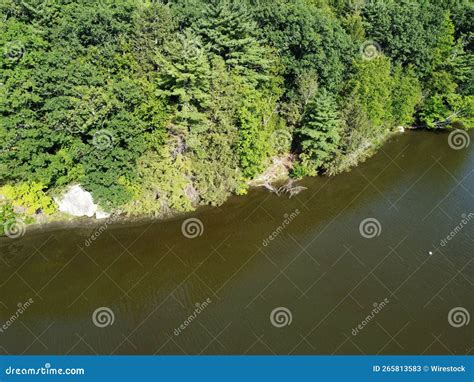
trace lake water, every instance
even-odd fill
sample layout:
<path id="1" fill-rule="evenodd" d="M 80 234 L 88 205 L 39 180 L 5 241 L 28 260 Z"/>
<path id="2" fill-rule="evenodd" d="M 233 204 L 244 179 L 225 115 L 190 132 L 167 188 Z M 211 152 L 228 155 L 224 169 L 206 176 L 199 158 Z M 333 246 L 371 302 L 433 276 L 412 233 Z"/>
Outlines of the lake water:
<path id="1" fill-rule="evenodd" d="M 474 278 L 474 217 L 473 213 L 474 157 L 473 144 L 457 151 L 449 146 L 447 133 L 409 132 L 393 138 L 373 157 L 350 172 L 333 177 L 310 178 L 301 182 L 307 189 L 295 197 L 277 196 L 262 189 L 252 189 L 247 196 L 233 197 L 223 207 L 203 209 L 194 214 L 167 221 L 76 227 L 31 229 L 20 239 L 0 238 L 0 353 L 11 354 L 473 354 L 474 322 L 465 325 L 474 312 L 473 286 Z M 183 222 L 191 218 L 195 219 L 185 232 L 189 238 L 183 234 Z M 96 240 L 85 242 L 96 232 Z"/>

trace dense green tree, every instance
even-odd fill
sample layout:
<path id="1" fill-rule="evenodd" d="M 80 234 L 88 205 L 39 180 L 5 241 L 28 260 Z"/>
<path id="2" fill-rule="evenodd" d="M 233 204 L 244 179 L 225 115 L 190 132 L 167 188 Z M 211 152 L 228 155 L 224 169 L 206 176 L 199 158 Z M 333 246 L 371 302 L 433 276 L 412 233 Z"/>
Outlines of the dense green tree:
<path id="1" fill-rule="evenodd" d="M 133 20 L 134 34 L 136 37 L 133 42 L 134 50 L 142 66 L 148 64 L 147 70 L 152 70 L 156 69 L 156 64 L 155 55 L 163 50 L 165 43 L 172 41 L 177 28 L 177 23 L 174 17 L 171 9 L 169 5 L 165 5 L 159 2 L 147 0 L 137 3 L 137 7 L 133 14 Z"/>
<path id="2" fill-rule="evenodd" d="M 471 128 L 473 115 L 473 95 L 467 89 L 472 88 L 472 81 L 473 57 L 472 52 L 465 52 L 463 44 L 459 42 L 456 44 L 454 36 L 455 28 L 448 11 L 444 11 L 444 15 L 437 39 L 434 51 L 435 65 L 426 82 L 425 99 L 419 114 L 419 118 L 424 125 L 430 128 L 442 128 L 454 125 L 465 128 Z"/>
<path id="3" fill-rule="evenodd" d="M 245 176 L 249 178 L 253 177 L 264 169 L 265 161 L 270 150 L 269 141 L 269 132 L 263 128 L 264 121 L 261 106 L 263 100 L 259 94 L 250 91 L 239 111 L 239 140 L 238 149 L 241 167 Z"/>
<path id="4" fill-rule="evenodd" d="M 474 30 L 474 5 L 472 1 L 468 0 L 438 0 L 435 4 L 450 12 L 452 21 L 453 21 L 455 28 L 455 34 L 456 38 L 466 35 Z"/>
<path id="5" fill-rule="evenodd" d="M 125 202 L 130 196 L 118 180 L 134 176 L 136 159 L 146 148 L 144 133 L 159 127 L 164 110 L 147 77 L 141 77 L 141 70 L 130 47 L 120 35 L 131 30 L 131 4 L 115 8 L 91 3 L 87 5 L 70 4 L 62 10 L 62 16 L 53 27 L 28 24 L 24 27 L 14 16 L 1 25 L 6 31 L 1 38 L 6 53 L 0 58 L 1 78 L 5 86 L 0 103 L 2 126 L 0 135 L 9 143 L 0 153 L 0 175 L 3 181 L 36 181 L 50 188 L 62 186 L 74 181 L 82 182 L 104 206 L 115 206 Z M 100 10 L 104 11 L 100 17 L 104 19 L 105 25 L 90 25 L 85 21 Z M 90 35 L 84 27 L 84 22 L 91 27 Z"/>
<path id="6" fill-rule="evenodd" d="M 185 143 L 190 149 L 199 150 L 200 146 L 199 134 L 205 132 L 208 128 L 208 124 L 206 112 L 210 102 L 210 68 L 208 60 L 200 41 L 191 31 L 187 30 L 183 33 L 177 35 L 175 40 L 166 47 L 164 56 L 158 56 L 158 63 L 160 70 L 158 86 L 159 90 L 176 109 L 171 129 L 174 134 L 180 134 Z"/>
<path id="7" fill-rule="evenodd" d="M 396 125 L 436 128 L 473 128 L 474 108 L 474 67 L 472 19 L 474 7 L 469 0 L 370 0 L 168 0 L 164 1 L 108 0 L 2 0 L 0 6 L 0 195 L 7 199 L 1 214 L 11 219 L 12 206 L 28 215 L 54 212 L 51 199 L 72 183 L 81 183 L 105 209 L 121 208 L 128 213 L 161 215 L 176 211 L 188 211 L 200 204 L 221 205 L 230 194 L 244 193 L 253 179 L 265 172 L 274 157 L 297 158 L 293 175 L 339 172 L 354 165 L 379 145 Z"/>
<path id="8" fill-rule="evenodd" d="M 183 212 L 189 211 L 193 209 L 193 203 L 198 201 L 192 200 L 191 161 L 179 152 L 178 143 L 175 139 L 171 138 L 163 145 L 159 145 L 149 149 L 146 154 L 139 158 L 137 164 L 139 177 L 135 182 L 131 182 L 126 185 L 128 189 L 134 196 L 132 200 L 124 206 L 126 212 L 132 215 L 136 215 L 151 214 L 155 216 L 161 216 L 170 214 L 174 211 Z"/>
<path id="9" fill-rule="evenodd" d="M 268 73 L 273 64 L 270 51 L 257 40 L 256 35 L 258 28 L 243 0 L 211 0 L 206 6 L 193 28 L 201 36 L 207 50 L 211 53 L 222 57 L 228 67 L 232 68 L 255 86 L 260 82 L 268 81 Z"/>
<path id="10" fill-rule="evenodd" d="M 418 79 L 415 75 L 412 70 L 404 70 L 401 66 L 397 66 L 394 71 L 393 76 L 392 105 L 392 113 L 395 123 L 402 126 L 411 125 L 414 119 L 414 115 L 417 107 L 422 101 L 422 91 L 420 83 Z"/>
<path id="11" fill-rule="evenodd" d="M 382 51 L 396 63 L 406 65 L 411 64 L 420 75 L 427 75 L 436 65 L 439 57 L 436 51 L 439 39 L 443 38 L 444 10 L 433 2 L 404 0 L 400 1 L 390 0 L 374 0 L 367 3 L 363 8 L 363 13 L 367 37 L 377 42 L 381 47 Z"/>
<path id="12" fill-rule="evenodd" d="M 391 66 L 390 61 L 387 57 L 379 56 L 371 60 L 361 60 L 354 62 L 355 72 L 348 85 L 353 96 L 357 97 L 372 126 L 372 134 L 377 135 L 393 125 L 394 121 L 392 111 L 392 102 L 393 80 L 391 73 Z"/>
<path id="13" fill-rule="evenodd" d="M 201 202 L 205 204 L 221 205 L 231 193 L 240 193 L 245 187 L 244 179 L 240 165 L 238 148 L 239 138 L 239 111 L 242 104 L 242 89 L 241 78 L 232 71 L 227 68 L 224 59 L 219 56 L 214 56 L 211 63 L 211 100 L 209 112 L 210 125 L 206 137 L 202 142 L 202 148 L 205 155 L 201 155 L 195 162 L 194 169 L 195 186 L 201 198 Z"/>
<path id="14" fill-rule="evenodd" d="M 308 105 L 301 128 L 297 131 L 301 147 L 302 164 L 308 174 L 315 175 L 319 169 L 325 169 L 334 157 L 340 141 L 341 121 L 336 100 L 326 91 L 322 89 Z"/>
<path id="15" fill-rule="evenodd" d="M 255 17 L 260 24 L 262 37 L 278 50 L 284 69 L 286 85 L 290 90 L 294 89 L 295 79 L 307 72 L 313 70 L 317 73 L 322 86 L 331 91 L 337 91 L 341 88 L 354 53 L 354 50 L 349 37 L 339 21 L 326 9 L 318 6 L 316 2 L 304 0 L 276 0 L 274 1 L 257 1 L 254 10 Z"/>

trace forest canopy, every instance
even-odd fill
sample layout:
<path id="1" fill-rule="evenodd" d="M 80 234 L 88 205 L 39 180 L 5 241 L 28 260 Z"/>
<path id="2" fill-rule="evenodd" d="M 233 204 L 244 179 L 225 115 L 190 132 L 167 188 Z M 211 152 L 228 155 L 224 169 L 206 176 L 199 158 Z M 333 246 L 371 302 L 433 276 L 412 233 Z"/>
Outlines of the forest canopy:
<path id="1" fill-rule="evenodd" d="M 277 156 L 291 158 L 293 177 L 340 172 L 356 164 L 368 148 L 378 146 L 396 126 L 436 129 L 447 128 L 467 129 L 473 126 L 473 35 L 474 5 L 468 0 L 162 0 L 0 0 L 0 192 L 8 202 L 0 208 L 0 221 L 10 216 L 15 206 L 22 206 L 27 214 L 54 213 L 52 198 L 70 184 L 81 184 L 104 209 L 161 216 L 172 211 L 190 211 L 198 205 L 221 205 L 229 195 L 245 193 L 250 181 L 263 173 Z"/>

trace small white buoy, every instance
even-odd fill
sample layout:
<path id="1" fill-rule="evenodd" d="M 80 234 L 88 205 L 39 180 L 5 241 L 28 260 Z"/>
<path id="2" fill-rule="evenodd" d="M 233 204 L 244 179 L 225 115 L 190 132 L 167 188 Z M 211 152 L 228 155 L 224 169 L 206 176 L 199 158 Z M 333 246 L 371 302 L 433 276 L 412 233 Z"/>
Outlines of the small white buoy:
<path id="1" fill-rule="evenodd" d="M 433 253 L 432 251 L 429 251 L 429 252 L 430 257 Z"/>

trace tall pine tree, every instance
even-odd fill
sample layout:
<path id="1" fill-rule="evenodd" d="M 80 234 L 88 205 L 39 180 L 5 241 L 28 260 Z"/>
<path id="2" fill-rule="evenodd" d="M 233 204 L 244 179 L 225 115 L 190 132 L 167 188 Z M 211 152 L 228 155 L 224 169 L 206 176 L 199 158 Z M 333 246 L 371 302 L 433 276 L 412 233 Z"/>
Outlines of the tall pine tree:
<path id="1" fill-rule="evenodd" d="M 180 136 L 186 145 L 192 149 L 199 150 L 199 134 L 207 130 L 208 126 L 206 113 L 210 102 L 210 77 L 211 73 L 208 60 L 199 40 L 191 31 L 188 30 L 177 36 L 178 38 L 166 48 L 166 55 L 158 55 L 158 61 L 160 68 L 160 80 L 159 85 L 161 92 L 176 109 L 171 132 Z"/>
<path id="2" fill-rule="evenodd" d="M 250 81 L 255 80 L 266 80 L 266 73 L 272 65 L 269 52 L 265 47 L 260 44 L 256 37 L 257 25 L 253 20 L 244 3 L 240 0 L 212 0 L 205 8 L 201 18 L 199 19 L 194 28 L 201 37 L 207 49 L 213 54 L 221 56 L 224 59 L 227 66 L 235 69 L 240 74 L 247 76 Z"/>
<path id="3" fill-rule="evenodd" d="M 302 152 L 301 156 L 306 170 L 309 174 L 315 174 L 319 169 L 323 169 L 332 159 L 337 150 L 340 139 L 340 130 L 341 122 L 337 107 L 336 101 L 330 94 L 323 90 L 309 103 L 301 126 L 298 133 Z"/>

